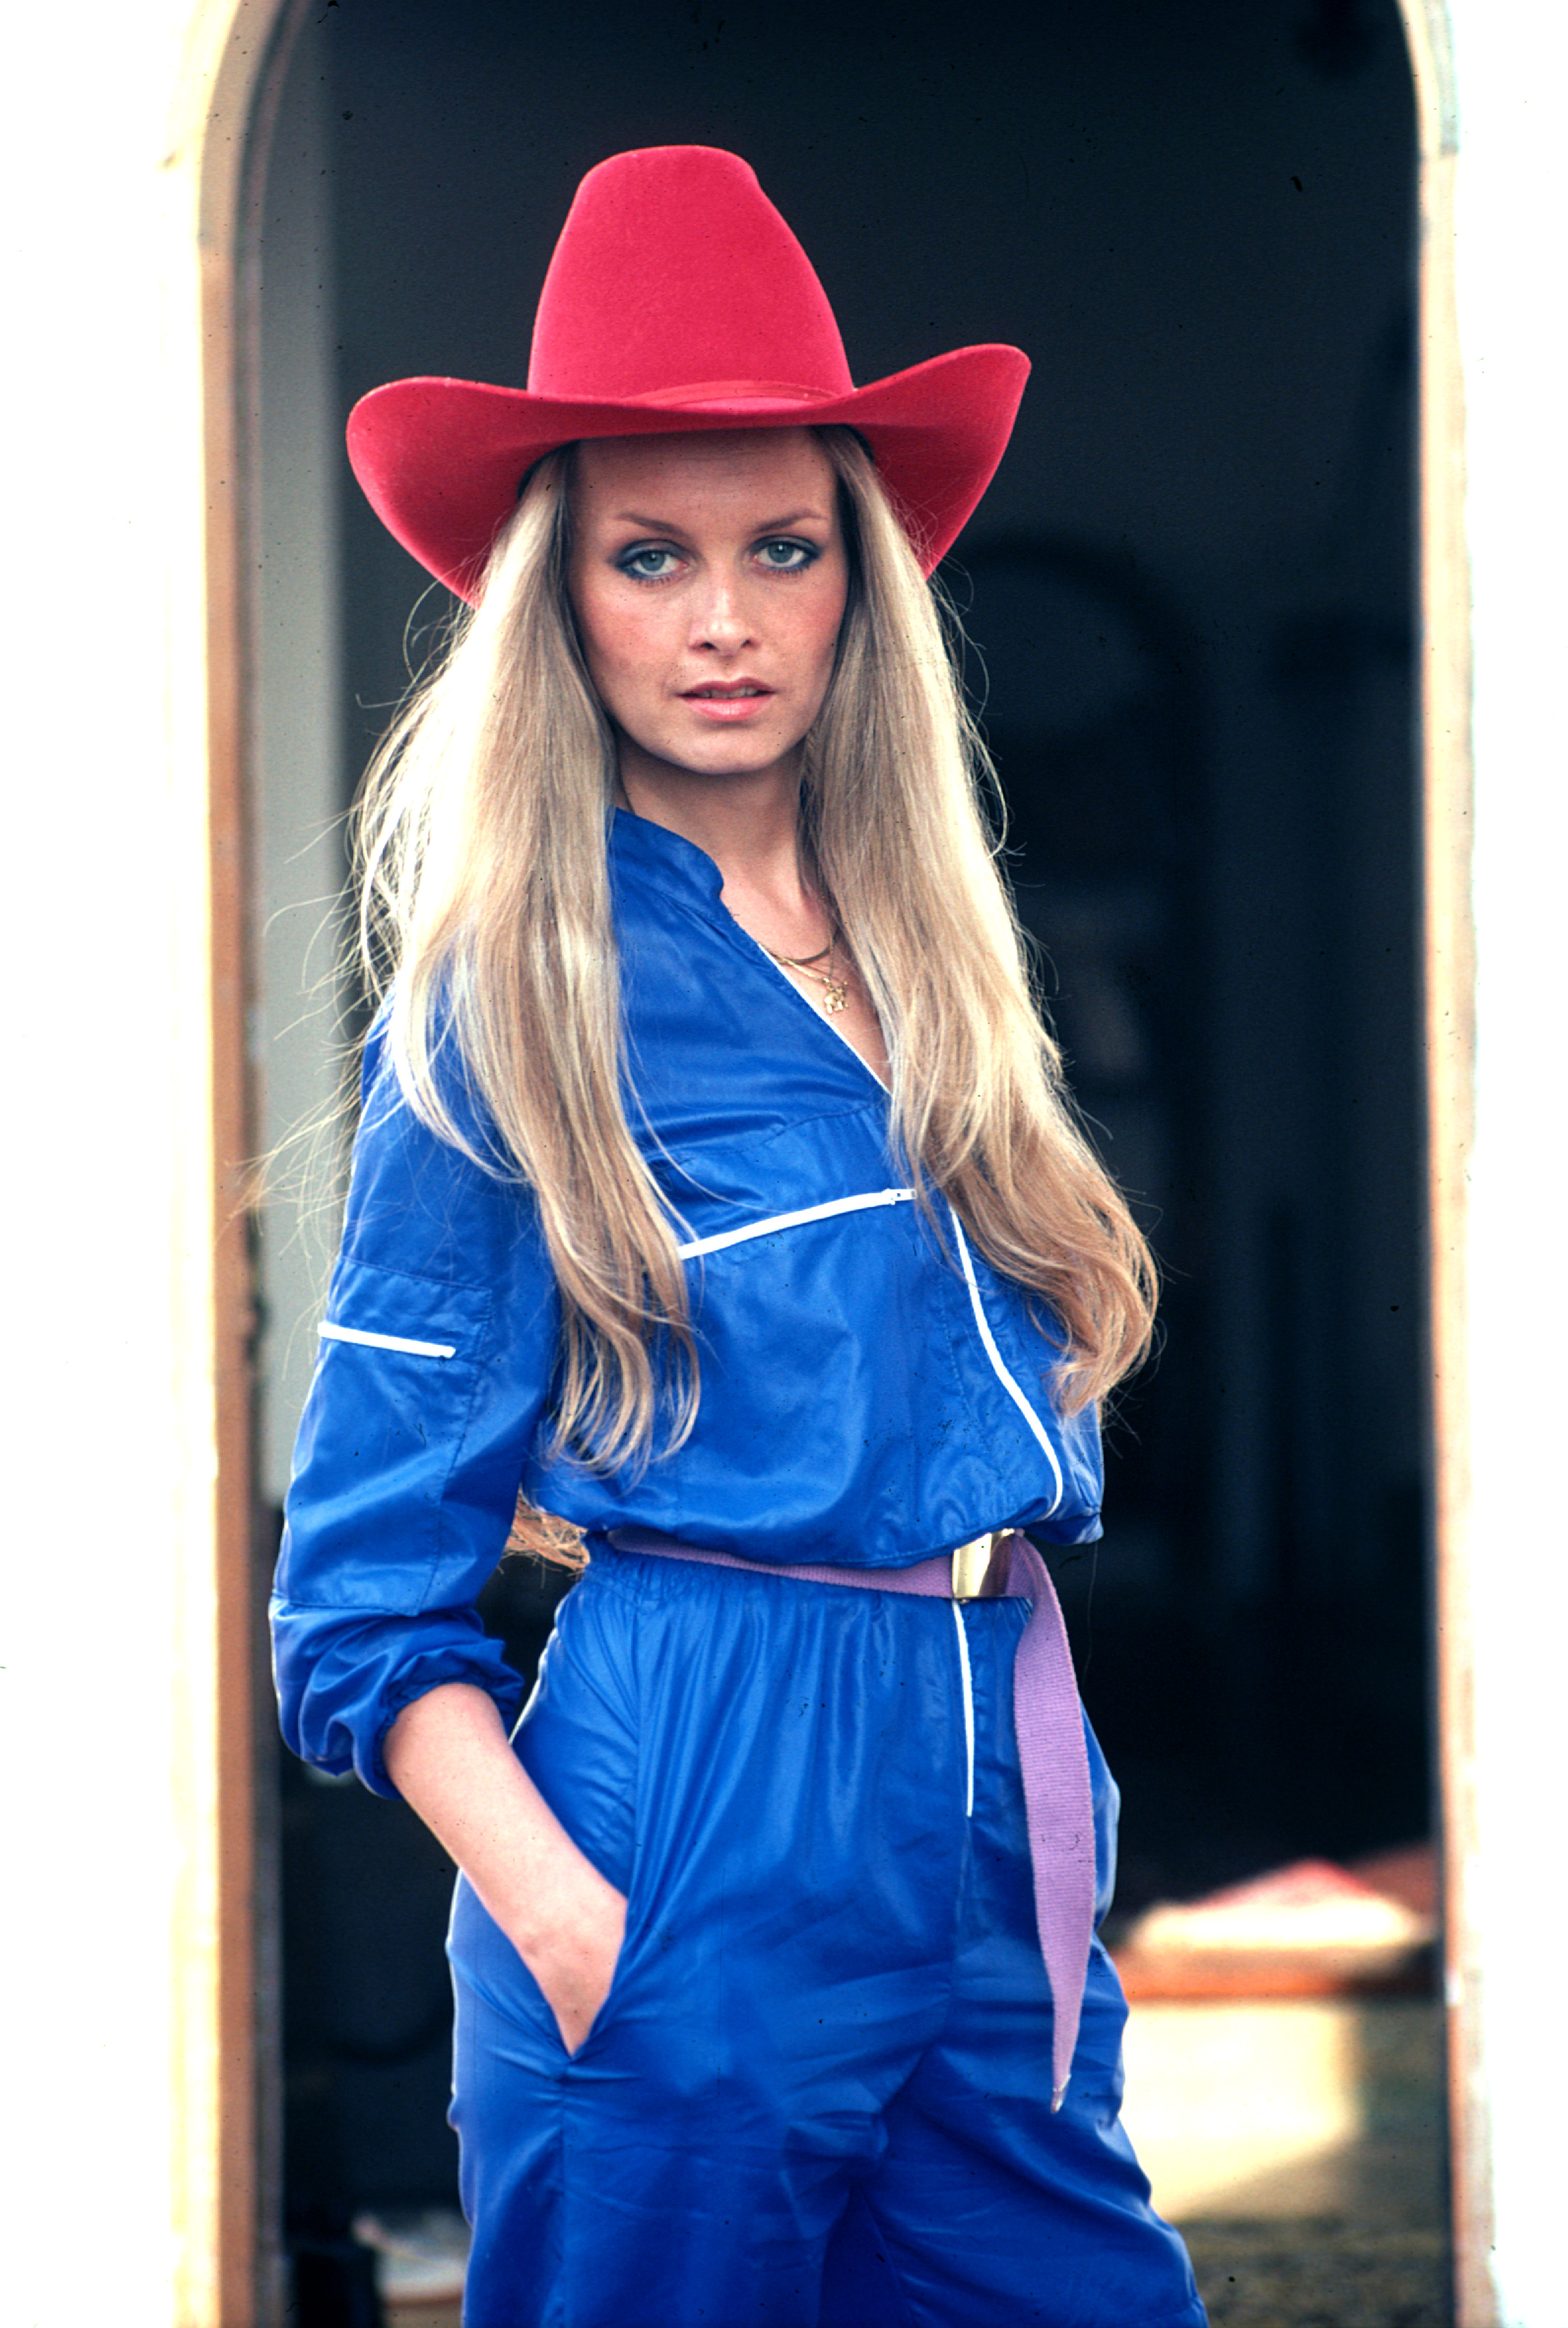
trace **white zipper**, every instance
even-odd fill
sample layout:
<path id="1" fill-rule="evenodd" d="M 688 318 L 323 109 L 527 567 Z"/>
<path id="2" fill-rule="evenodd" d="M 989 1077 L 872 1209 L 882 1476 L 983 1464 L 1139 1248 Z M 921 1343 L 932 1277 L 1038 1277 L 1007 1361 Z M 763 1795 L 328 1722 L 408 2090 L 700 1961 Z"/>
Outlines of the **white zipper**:
<path id="1" fill-rule="evenodd" d="M 390 1351 L 446 1360 L 456 1356 L 456 1346 L 353 1328 L 324 1320 L 318 1327 L 318 1338 Z"/>
<path id="2" fill-rule="evenodd" d="M 975 1732 L 972 1670 L 961 1602 L 953 1600 L 950 1603 L 957 1632 L 962 1693 L 966 1756 L 966 1818 L 972 1818 L 974 1795 Z"/>
<path id="3" fill-rule="evenodd" d="M 775 1216 L 757 1222 L 688 1242 L 676 1247 L 679 1257 L 691 1259 L 785 1230 L 830 1217 L 913 1201 L 914 1191 L 906 1187 L 864 1193 Z"/>
<path id="4" fill-rule="evenodd" d="M 947 1199 L 962 1267 L 979 1333 L 994 1372 L 1020 1412 L 1050 1465 L 1057 1489 L 1047 1516 L 1054 1513 L 1063 1497 L 1065 1488 L 1060 1465 L 1046 1427 L 1002 1359 L 984 1310 L 968 1243 L 955 1210 Z"/>

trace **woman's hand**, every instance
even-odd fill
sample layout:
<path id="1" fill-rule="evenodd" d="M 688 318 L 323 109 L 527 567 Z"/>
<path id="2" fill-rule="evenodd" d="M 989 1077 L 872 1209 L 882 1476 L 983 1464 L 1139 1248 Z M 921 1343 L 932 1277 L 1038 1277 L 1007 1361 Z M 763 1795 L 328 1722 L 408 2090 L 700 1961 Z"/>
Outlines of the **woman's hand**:
<path id="1" fill-rule="evenodd" d="M 609 1992 L 624 1936 L 626 1901 L 567 1834 L 512 1751 L 496 1706 L 484 1691 L 466 1684 L 446 1684 L 405 1706 L 386 1735 L 382 1753 L 390 1779 L 463 1870 L 487 1910 L 516 1948 L 549 2003 L 568 2053 L 578 2050 Z"/>
<path id="2" fill-rule="evenodd" d="M 526 1934 L 509 1934 L 549 2005 L 568 2054 L 578 2051 L 609 1993 L 624 1938 L 627 1901 L 568 1841 L 576 1867 L 562 1862 Z"/>

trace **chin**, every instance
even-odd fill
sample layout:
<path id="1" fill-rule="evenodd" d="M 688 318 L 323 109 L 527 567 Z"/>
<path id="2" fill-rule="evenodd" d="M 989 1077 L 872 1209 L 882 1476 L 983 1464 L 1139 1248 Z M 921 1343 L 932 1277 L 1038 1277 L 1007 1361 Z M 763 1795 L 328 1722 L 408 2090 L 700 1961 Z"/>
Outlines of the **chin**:
<path id="1" fill-rule="evenodd" d="M 758 738 L 746 748 L 716 749 L 713 753 L 674 754 L 657 756 L 657 764 L 692 776 L 718 781 L 735 780 L 767 774 L 790 758 L 797 747 L 793 744 Z"/>

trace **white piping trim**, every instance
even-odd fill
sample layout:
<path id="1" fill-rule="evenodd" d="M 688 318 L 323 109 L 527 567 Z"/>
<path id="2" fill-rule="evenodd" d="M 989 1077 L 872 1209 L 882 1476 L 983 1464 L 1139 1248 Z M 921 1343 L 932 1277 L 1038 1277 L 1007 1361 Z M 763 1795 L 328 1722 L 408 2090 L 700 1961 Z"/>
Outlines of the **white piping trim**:
<path id="1" fill-rule="evenodd" d="M 969 1247 L 957 1213 L 949 1202 L 948 1208 L 953 1225 L 963 1271 L 980 1336 L 994 1372 L 1019 1410 L 1049 1463 L 1056 1479 L 1056 1493 L 1047 1516 L 1054 1513 L 1063 1497 L 1065 1486 L 1060 1464 L 1045 1426 L 1004 1362 L 985 1314 Z"/>
<path id="2" fill-rule="evenodd" d="M 950 1601 L 957 1633 L 962 1680 L 966 1752 L 966 1817 L 972 1818 L 974 1799 L 975 1732 L 972 1669 L 961 1604 L 956 1600 Z"/>
<path id="3" fill-rule="evenodd" d="M 678 1256 L 684 1260 L 695 1258 L 772 1234 L 833 1216 L 914 1201 L 912 1188 L 892 1188 L 840 1198 L 768 1217 L 761 1221 L 688 1242 L 677 1247 Z"/>
<path id="4" fill-rule="evenodd" d="M 817 1008 L 775 957 L 749 933 L 743 930 L 742 934 L 746 936 L 773 973 L 804 1004 L 820 1024 L 825 1027 L 855 1057 L 878 1090 L 886 1096 L 891 1086 L 878 1074 L 832 1018 Z"/>
<path id="5" fill-rule="evenodd" d="M 318 1327 L 318 1335 L 321 1338 L 417 1356 L 449 1359 L 456 1355 L 456 1346 L 358 1329 L 324 1320 Z"/>

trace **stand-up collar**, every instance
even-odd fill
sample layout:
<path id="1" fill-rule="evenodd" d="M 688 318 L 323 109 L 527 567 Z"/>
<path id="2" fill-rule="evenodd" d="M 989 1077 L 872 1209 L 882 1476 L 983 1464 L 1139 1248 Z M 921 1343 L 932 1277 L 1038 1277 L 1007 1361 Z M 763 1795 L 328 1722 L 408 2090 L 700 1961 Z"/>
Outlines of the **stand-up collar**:
<path id="1" fill-rule="evenodd" d="M 681 836 L 626 809 L 615 811 L 608 839 L 612 870 L 642 878 L 668 893 L 710 910 L 719 906 L 724 878 L 718 865 L 705 851 Z"/>

